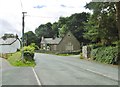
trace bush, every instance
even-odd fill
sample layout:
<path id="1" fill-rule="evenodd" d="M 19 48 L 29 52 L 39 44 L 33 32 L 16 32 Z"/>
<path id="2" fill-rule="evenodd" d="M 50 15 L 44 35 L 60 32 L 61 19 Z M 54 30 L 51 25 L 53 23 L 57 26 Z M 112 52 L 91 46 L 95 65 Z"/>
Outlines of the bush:
<path id="1" fill-rule="evenodd" d="M 34 60 L 34 52 L 35 48 L 31 46 L 25 46 L 24 49 L 24 56 L 26 61 L 30 61 Z"/>
<path id="2" fill-rule="evenodd" d="M 100 43 L 96 43 L 98 44 L 92 44 L 88 46 L 91 47 L 93 49 L 94 49 L 104 46 Z"/>
<path id="3" fill-rule="evenodd" d="M 35 43 L 31 43 L 29 46 L 36 48 L 33 50 L 39 50 L 39 48 L 36 44 L 35 46 Z"/>
<path id="4" fill-rule="evenodd" d="M 117 46 L 115 47 L 110 46 L 108 47 L 100 47 L 92 50 L 91 53 L 91 58 L 94 60 L 105 63 L 110 64 L 118 64 L 118 47 Z"/>
<path id="5" fill-rule="evenodd" d="M 80 59 L 84 59 L 83 55 L 84 54 L 80 53 Z"/>

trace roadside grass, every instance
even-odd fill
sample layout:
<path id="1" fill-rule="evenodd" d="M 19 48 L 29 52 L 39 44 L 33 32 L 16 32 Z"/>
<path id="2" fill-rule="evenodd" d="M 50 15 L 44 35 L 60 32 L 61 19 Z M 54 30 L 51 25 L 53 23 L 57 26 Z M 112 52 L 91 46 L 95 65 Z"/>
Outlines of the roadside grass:
<path id="1" fill-rule="evenodd" d="M 55 55 L 62 56 L 70 56 L 75 54 L 57 54 Z"/>
<path id="2" fill-rule="evenodd" d="M 22 61 L 21 58 L 21 52 L 18 52 L 14 53 L 6 59 L 10 62 L 11 65 L 16 66 L 27 66 L 34 67 L 36 65 L 35 61 L 30 60 L 32 61 Z"/>
<path id="3" fill-rule="evenodd" d="M 0 54 L 0 58 L 1 57 L 6 59 L 12 55 L 12 53 L 8 53 L 6 54 Z"/>

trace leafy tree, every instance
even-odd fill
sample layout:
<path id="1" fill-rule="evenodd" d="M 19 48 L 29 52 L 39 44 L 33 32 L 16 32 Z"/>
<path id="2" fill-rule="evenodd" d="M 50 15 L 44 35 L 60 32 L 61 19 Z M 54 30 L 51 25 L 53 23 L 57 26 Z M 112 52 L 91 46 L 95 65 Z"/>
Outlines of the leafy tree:
<path id="1" fill-rule="evenodd" d="M 70 30 L 77 38 L 80 42 L 86 42 L 87 40 L 83 38 L 84 28 L 84 22 L 88 22 L 87 21 L 90 15 L 89 13 L 82 12 L 84 13 L 76 13 L 72 15 L 69 17 L 67 17 L 66 22 L 63 22 L 61 27 L 60 34 L 62 36 L 63 36 L 67 33 L 66 32 Z"/>
<path id="2" fill-rule="evenodd" d="M 110 44 L 112 40 L 113 41 L 118 39 L 118 31 L 116 25 L 116 20 L 115 16 L 116 17 L 115 15 L 116 11 L 115 7 L 115 3 L 106 2 L 106 3 L 101 2 L 97 3 L 99 2 L 92 2 L 88 3 L 85 7 L 91 9 L 89 10 L 93 10 L 93 14 L 92 17 L 91 17 L 86 25 L 86 33 L 84 34 L 84 38 L 85 37 L 88 39 L 93 40 L 97 40 L 98 37 L 103 44 Z M 91 24 L 92 28 L 91 29 L 87 27 L 90 27 Z M 93 25 L 92 23 L 94 23 L 94 27 Z M 96 36 L 95 37 L 95 38 L 92 37 Z M 94 35 L 93 33 L 94 31 Z M 90 37 L 88 38 L 86 37 Z"/>
<path id="3" fill-rule="evenodd" d="M 61 28 L 62 28 L 63 25 L 67 23 L 68 19 L 68 17 L 60 17 L 58 21 L 58 27 Z"/>
<path id="4" fill-rule="evenodd" d="M 49 23 L 40 25 L 35 31 L 35 32 L 37 36 L 37 37 L 41 38 L 42 36 L 47 37 L 53 37 L 54 35 L 53 34 L 52 25 L 49 21 Z"/>
<path id="5" fill-rule="evenodd" d="M 39 47 L 39 42 L 40 44 L 39 38 L 31 31 L 29 31 L 25 33 L 24 36 L 25 41 L 27 46 L 31 44 L 32 43 L 36 43 Z"/>
<path id="6" fill-rule="evenodd" d="M 59 37 L 59 29 L 60 29 L 57 22 L 55 22 L 52 24 L 52 28 L 54 37 Z"/>
<path id="7" fill-rule="evenodd" d="M 120 38 L 120 1 L 116 3 L 116 14 L 117 26 L 119 34 L 119 40 Z"/>
<path id="8" fill-rule="evenodd" d="M 4 34 L 2 37 L 4 41 L 6 39 L 9 38 L 18 38 L 18 37 L 17 33 L 16 35 L 12 34 L 6 34 L 8 33 Z"/>
<path id="9" fill-rule="evenodd" d="M 100 40 L 99 39 L 99 31 L 98 33 L 99 28 L 98 30 L 99 26 L 92 17 L 92 15 L 89 19 L 89 20 L 86 24 L 85 22 L 85 27 L 84 28 L 85 32 L 83 36 L 83 37 L 92 41 L 93 42 Z"/>

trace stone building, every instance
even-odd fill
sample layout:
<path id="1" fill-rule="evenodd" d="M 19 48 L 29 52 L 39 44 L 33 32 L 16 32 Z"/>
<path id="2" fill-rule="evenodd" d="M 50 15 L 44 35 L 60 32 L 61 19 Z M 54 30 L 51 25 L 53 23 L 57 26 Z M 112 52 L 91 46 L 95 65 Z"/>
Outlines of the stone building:
<path id="1" fill-rule="evenodd" d="M 69 52 L 76 51 L 80 50 L 80 43 L 79 42 L 73 34 L 69 31 L 63 38 L 53 38 L 55 39 L 51 38 L 46 38 L 42 37 L 41 44 L 41 49 L 52 51 L 61 52 Z"/>

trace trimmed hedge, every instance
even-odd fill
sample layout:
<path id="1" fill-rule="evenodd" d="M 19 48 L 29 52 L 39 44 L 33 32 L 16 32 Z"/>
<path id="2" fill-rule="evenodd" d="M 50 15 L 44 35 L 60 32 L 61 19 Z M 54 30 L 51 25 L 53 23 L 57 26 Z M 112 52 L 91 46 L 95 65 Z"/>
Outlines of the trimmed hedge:
<path id="1" fill-rule="evenodd" d="M 110 64 L 118 64 L 118 47 L 117 46 L 115 47 L 109 46 L 107 47 L 101 47 L 94 49 L 92 49 L 91 53 L 91 57 L 93 60 L 105 63 Z"/>

